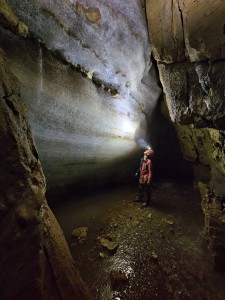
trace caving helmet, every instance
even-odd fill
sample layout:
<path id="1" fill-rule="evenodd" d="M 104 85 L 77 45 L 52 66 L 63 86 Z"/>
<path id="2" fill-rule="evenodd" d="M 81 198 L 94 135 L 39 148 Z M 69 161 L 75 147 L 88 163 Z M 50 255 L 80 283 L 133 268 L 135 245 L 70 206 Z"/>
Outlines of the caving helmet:
<path id="1" fill-rule="evenodd" d="M 150 148 L 150 149 L 145 150 L 144 153 L 146 155 L 149 157 L 155 156 L 154 155 L 154 150 Z"/>

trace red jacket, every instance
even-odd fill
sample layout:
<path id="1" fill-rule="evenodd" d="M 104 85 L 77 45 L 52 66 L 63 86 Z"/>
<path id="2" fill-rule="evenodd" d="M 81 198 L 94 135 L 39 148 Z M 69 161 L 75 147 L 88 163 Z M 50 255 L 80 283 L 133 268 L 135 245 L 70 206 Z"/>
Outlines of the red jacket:
<path id="1" fill-rule="evenodd" d="M 152 172 L 152 161 L 149 159 L 147 159 L 143 161 L 140 172 L 140 176 L 139 183 L 144 184 L 149 184 L 151 182 Z"/>

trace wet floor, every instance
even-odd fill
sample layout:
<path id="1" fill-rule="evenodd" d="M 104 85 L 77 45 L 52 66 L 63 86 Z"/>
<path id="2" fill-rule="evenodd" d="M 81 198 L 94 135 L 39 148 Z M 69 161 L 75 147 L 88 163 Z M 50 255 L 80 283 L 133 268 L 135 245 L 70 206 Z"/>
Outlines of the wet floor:
<path id="1" fill-rule="evenodd" d="M 135 194 L 135 187 L 121 187 L 89 195 L 79 195 L 69 200 L 56 204 L 52 208 L 65 234 L 77 267 L 91 291 L 94 299 L 103 300 L 119 299 L 124 300 L 185 299 L 200 299 L 219 300 L 225 299 L 225 281 L 212 271 L 212 263 L 204 233 L 204 223 L 198 190 L 193 188 L 192 184 L 185 183 L 161 182 L 153 186 L 151 208 L 142 208 L 140 203 L 134 202 Z M 70 236 L 74 228 L 88 227 L 87 238 L 79 239 Z M 116 247 L 110 250 L 101 245 L 101 237 Z"/>

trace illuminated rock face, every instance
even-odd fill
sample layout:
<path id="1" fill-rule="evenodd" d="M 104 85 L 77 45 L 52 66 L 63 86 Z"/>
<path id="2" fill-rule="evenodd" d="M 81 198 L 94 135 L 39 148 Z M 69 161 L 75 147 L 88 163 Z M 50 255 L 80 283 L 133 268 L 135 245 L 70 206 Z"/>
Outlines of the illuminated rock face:
<path id="1" fill-rule="evenodd" d="M 224 256 L 225 246 L 224 230 L 225 214 L 225 158 L 224 154 L 225 140 L 225 113 L 224 72 L 225 44 L 224 23 L 225 3 L 221 0 L 215 2 L 202 0 L 172 1 L 161 0 L 157 1 L 147 0 L 147 15 L 154 56 L 158 63 L 160 77 L 165 95 L 170 117 L 175 126 L 182 150 L 184 158 L 194 163 L 195 176 L 203 198 L 202 205 L 206 222 L 206 230 L 214 256 L 215 267 L 219 270 L 225 270 L 225 260 Z"/>
<path id="2" fill-rule="evenodd" d="M 1 285 L 0 298 L 5 300 L 18 299 L 81 299 L 86 300 L 91 298 L 77 271 L 62 232 L 46 201 L 45 196 L 46 187 L 45 180 L 27 119 L 27 113 L 25 105 L 20 96 L 17 78 L 9 71 L 5 54 L 0 48 L 0 139 L 1 143 L 0 152 L 1 171 L 0 176 L 0 229 L 2 233 L 0 239 L 0 279 Z"/>
<path id="3" fill-rule="evenodd" d="M 160 91 L 149 71 L 151 66 L 149 45 L 144 13 L 139 1 L 133 0 L 126 4 L 121 1 L 112 1 L 99 4 L 99 1 L 18 1 L 10 0 L 9 2 L 17 16 L 28 26 L 30 35 L 36 37 L 24 40 L 1 28 L 0 46 L 6 51 L 11 68 L 20 81 L 22 95 L 25 100 L 29 110 L 29 118 L 49 188 L 70 184 L 74 186 L 94 182 L 102 183 L 124 177 L 130 167 L 130 161 L 139 149 L 135 141 L 140 137 L 145 138 L 146 132 L 146 114 L 149 119 Z"/>

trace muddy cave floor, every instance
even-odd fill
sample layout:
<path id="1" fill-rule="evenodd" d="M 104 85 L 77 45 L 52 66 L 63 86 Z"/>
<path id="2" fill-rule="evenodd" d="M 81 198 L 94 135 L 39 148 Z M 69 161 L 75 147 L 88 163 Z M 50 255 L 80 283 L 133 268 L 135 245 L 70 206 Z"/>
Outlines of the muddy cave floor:
<path id="1" fill-rule="evenodd" d="M 161 182 L 155 184 L 152 189 L 152 199 L 151 206 L 147 208 L 142 208 L 140 203 L 134 202 L 136 187 L 132 186 L 121 187 L 89 195 L 77 195 L 72 199 L 55 204 L 52 209 L 63 230 L 75 261 L 76 266 L 89 288 L 95 300 L 108 300 L 115 299 L 120 300 L 181 299 L 210 299 L 214 300 L 225 299 L 225 279 L 212 271 L 212 263 L 204 233 L 204 222 L 198 190 L 194 188 L 192 183 Z M 119 244 L 114 254 L 110 252 L 100 244 L 99 236 Z M 87 237 L 82 241 L 70 236 L 74 228 L 88 227 Z"/>

